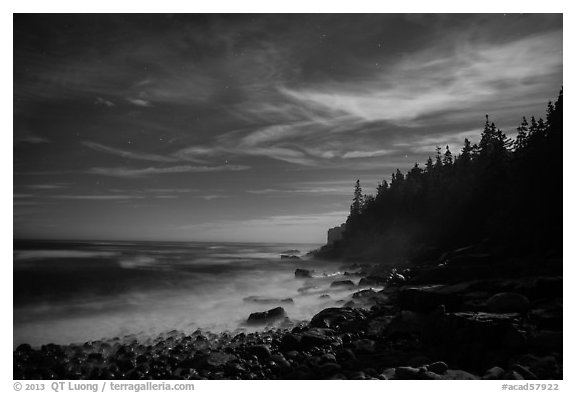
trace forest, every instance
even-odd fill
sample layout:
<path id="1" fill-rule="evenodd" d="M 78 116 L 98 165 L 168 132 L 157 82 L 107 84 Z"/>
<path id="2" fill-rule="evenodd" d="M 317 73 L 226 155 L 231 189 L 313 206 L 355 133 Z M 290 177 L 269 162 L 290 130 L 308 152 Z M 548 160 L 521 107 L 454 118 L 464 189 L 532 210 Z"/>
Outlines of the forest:
<path id="1" fill-rule="evenodd" d="M 459 152 L 455 153 L 448 147 L 437 147 L 435 157 L 430 156 L 422 168 L 418 163 L 405 174 L 398 170 L 392 174 L 390 182 L 383 180 L 373 195 L 363 194 L 360 180 L 356 181 L 353 198 L 342 239 L 319 250 L 317 257 L 369 259 L 385 261 L 414 260 L 430 257 L 435 253 L 481 243 L 498 253 L 510 257 L 561 257 L 562 253 L 563 129 L 562 104 L 563 96 L 562 89 L 556 101 L 548 103 L 545 119 L 523 118 L 517 129 L 516 139 L 510 138 L 487 117 L 479 142 L 472 145 L 467 138 Z"/>

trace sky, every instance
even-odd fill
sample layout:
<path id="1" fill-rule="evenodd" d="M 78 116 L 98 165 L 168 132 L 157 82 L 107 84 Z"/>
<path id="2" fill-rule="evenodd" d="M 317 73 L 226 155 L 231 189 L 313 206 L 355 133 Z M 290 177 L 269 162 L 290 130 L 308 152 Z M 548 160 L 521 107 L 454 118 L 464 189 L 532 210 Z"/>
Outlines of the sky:
<path id="1" fill-rule="evenodd" d="M 435 146 L 447 146 L 457 155 L 465 138 L 478 142 L 486 115 L 512 137 L 523 116 L 544 116 L 547 101 L 554 100 L 562 86 L 562 16 L 553 14 L 448 14 L 444 15 L 388 14 L 327 14 L 95 15 L 14 15 L 13 194 L 14 238 L 324 243 L 327 229 L 346 221 L 356 179 L 360 179 L 365 193 L 374 193 L 376 185 L 398 168 L 405 171 L 435 154 Z"/>

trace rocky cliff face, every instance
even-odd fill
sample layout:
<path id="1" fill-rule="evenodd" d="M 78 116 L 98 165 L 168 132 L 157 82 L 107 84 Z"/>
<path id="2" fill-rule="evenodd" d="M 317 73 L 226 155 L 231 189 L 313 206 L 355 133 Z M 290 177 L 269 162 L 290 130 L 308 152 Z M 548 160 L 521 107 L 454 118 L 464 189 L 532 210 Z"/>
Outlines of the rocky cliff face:
<path id="1" fill-rule="evenodd" d="M 345 229 L 345 224 L 341 224 L 340 226 L 334 227 L 329 229 L 327 235 L 327 244 L 330 245 L 337 241 L 341 240 Z"/>

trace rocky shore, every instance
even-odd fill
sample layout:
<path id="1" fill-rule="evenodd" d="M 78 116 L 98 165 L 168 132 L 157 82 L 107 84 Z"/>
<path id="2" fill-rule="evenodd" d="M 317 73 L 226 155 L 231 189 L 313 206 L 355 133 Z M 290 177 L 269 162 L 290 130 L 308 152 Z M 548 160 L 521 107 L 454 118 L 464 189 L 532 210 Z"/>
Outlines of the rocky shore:
<path id="1" fill-rule="evenodd" d="M 412 379 L 431 380 L 454 379 L 562 379 L 562 275 L 549 268 L 546 273 L 511 269 L 510 264 L 493 255 L 479 253 L 472 249 L 461 249 L 401 270 L 375 265 L 343 265 L 347 279 L 335 279 L 330 286 L 334 290 L 355 288 L 348 301 L 340 307 L 325 308 L 308 322 L 292 322 L 281 304 L 293 299 L 244 299 L 270 305 L 261 312 L 247 316 L 247 325 L 261 327 L 257 332 L 226 332 L 218 334 L 199 330 L 189 335 L 175 330 L 144 341 L 129 337 L 90 342 L 79 345 L 45 345 L 37 350 L 24 343 L 14 351 L 14 379 Z M 293 279 L 310 280 L 314 273 L 299 266 Z M 351 278 L 361 278 L 357 285 Z M 313 286 L 305 282 L 303 288 Z"/>

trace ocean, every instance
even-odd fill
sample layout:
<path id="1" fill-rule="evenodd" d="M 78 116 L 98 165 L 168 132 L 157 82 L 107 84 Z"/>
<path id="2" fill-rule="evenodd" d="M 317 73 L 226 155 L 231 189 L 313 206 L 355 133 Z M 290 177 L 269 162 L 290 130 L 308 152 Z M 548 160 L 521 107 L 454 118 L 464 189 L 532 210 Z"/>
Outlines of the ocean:
<path id="1" fill-rule="evenodd" d="M 14 348 L 22 343 L 38 346 L 49 343 L 66 344 L 128 336 L 150 337 L 172 330 L 191 332 L 200 329 L 216 332 L 254 329 L 244 325 L 250 313 L 282 306 L 292 321 L 308 320 L 321 309 L 341 303 L 351 295 L 352 290 L 330 290 L 330 283 L 343 275 L 338 263 L 320 262 L 306 259 L 305 254 L 309 251 L 318 248 L 319 244 L 179 243 L 167 242 L 104 242 L 14 241 L 14 305 L 14 331 L 13 342 Z M 296 268 L 314 269 L 314 279 L 295 279 L 294 272 Z M 282 253 L 298 255 L 302 260 L 281 258 Z M 280 302 L 285 298 L 292 298 L 294 303 Z M 320 296 L 329 293 L 330 298 Z"/>

